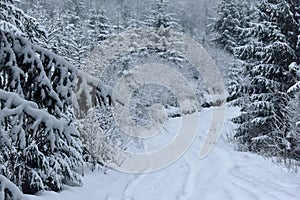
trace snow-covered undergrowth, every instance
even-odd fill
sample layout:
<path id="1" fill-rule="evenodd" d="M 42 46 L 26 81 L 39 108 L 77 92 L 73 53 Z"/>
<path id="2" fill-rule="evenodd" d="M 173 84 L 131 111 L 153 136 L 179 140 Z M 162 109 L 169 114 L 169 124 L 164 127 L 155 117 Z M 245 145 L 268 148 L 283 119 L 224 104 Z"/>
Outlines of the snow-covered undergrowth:
<path id="1" fill-rule="evenodd" d="M 138 75 L 136 70 L 131 69 L 146 65 L 153 71 L 153 67 L 160 64 L 168 67 L 168 73 L 156 73 L 155 76 L 160 76 L 165 80 L 172 81 L 171 71 L 176 70 L 172 73 L 178 72 L 183 76 L 179 77 L 181 81 L 185 79 L 192 87 L 200 103 L 204 100 L 202 94 L 207 93 L 211 95 L 219 95 L 221 100 L 224 100 L 224 84 L 217 68 L 207 52 L 202 46 L 195 41 L 184 34 L 162 26 L 159 28 L 138 28 L 126 31 L 114 36 L 110 37 L 94 49 L 87 58 L 84 70 L 96 77 L 102 77 L 113 85 L 115 84 L 113 80 L 118 80 L 122 76 L 132 78 L 131 72 L 135 73 L 133 77 Z M 129 87 L 133 84 L 137 86 L 143 86 L 146 82 L 148 85 L 152 77 L 143 71 L 137 77 L 143 77 L 140 82 L 136 79 L 130 80 Z M 196 99 L 184 90 L 179 89 L 184 84 L 174 83 L 179 91 L 180 95 L 177 97 L 179 101 L 188 99 L 193 101 Z M 123 96 L 132 90 L 119 91 L 119 96 Z M 162 72 L 163 67 L 161 65 L 158 72 Z M 207 91 L 204 91 L 203 87 L 204 85 Z M 134 90 L 137 89 L 133 87 L 130 89 Z"/>
<path id="2" fill-rule="evenodd" d="M 138 175 L 123 173 L 111 170 L 105 175 L 99 172 L 87 172 L 83 180 L 83 187 L 66 187 L 61 193 L 49 192 L 42 192 L 35 196 L 27 196 L 34 200 L 78 200 L 86 199 L 93 200 L 154 200 L 158 199 L 163 200 L 200 200 L 198 199 L 210 200 L 217 199 L 227 200 L 274 199 L 298 199 L 300 195 L 299 187 L 300 183 L 299 175 L 288 171 L 288 170 L 266 160 L 262 157 L 254 154 L 234 151 L 232 146 L 226 142 L 226 135 L 231 134 L 234 128 L 229 118 L 236 116 L 239 111 L 237 108 L 227 108 L 226 122 L 223 129 L 223 134 L 212 152 L 205 159 L 199 159 L 199 151 L 210 122 L 212 110 L 217 108 L 204 109 L 200 114 L 199 129 L 193 144 L 183 156 L 170 166 L 155 172 L 147 174 L 138 174 Z M 151 139 L 144 140 L 144 146 L 148 151 L 155 150 L 164 145 L 172 139 L 176 133 L 175 131 L 180 124 L 180 118 L 169 119 L 165 126 L 165 130 Z"/>
<path id="3" fill-rule="evenodd" d="M 0 199 L 4 199 L 6 194 L 5 194 L 6 192 L 11 195 L 14 200 L 29 200 L 29 198 L 22 194 L 19 188 L 13 183 L 5 177 L 2 175 L 0 175 Z"/>

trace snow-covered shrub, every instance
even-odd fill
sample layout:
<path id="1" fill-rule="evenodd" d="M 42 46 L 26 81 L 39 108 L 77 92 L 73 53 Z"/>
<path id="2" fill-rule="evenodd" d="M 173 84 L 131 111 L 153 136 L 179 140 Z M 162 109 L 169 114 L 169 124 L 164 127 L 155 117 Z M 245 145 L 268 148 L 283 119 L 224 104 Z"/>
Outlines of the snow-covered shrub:
<path id="1" fill-rule="evenodd" d="M 165 109 L 162 105 L 158 104 L 155 104 L 151 106 L 150 109 L 149 113 L 151 120 L 152 121 L 156 124 L 164 124 L 166 121 L 168 117 L 167 113 Z"/>
<path id="2" fill-rule="evenodd" d="M 106 164 L 110 162 L 115 162 L 115 151 L 113 147 L 113 142 L 110 135 L 114 129 L 113 118 L 112 113 L 108 111 L 110 107 L 104 108 L 96 107 L 98 108 L 93 108 L 89 109 L 85 118 L 78 121 L 79 130 L 81 134 L 82 138 L 83 145 L 84 151 L 84 158 L 85 162 L 89 165 L 92 171 L 96 169 L 97 167 L 101 166 L 105 167 Z"/>
<path id="3" fill-rule="evenodd" d="M 2 175 L 0 175 L 0 199 L 3 200 L 28 200 L 28 198 L 24 196 L 21 192 L 18 187 L 15 186 L 12 182 Z"/>
<path id="4" fill-rule="evenodd" d="M 197 102 L 195 102 L 191 99 L 186 99 L 188 100 L 184 100 L 182 103 L 182 105 L 180 105 L 180 107 L 182 114 L 191 114 L 195 112 L 197 112 L 198 108 L 197 107 Z"/>
<path id="5" fill-rule="evenodd" d="M 182 75 L 182 79 L 187 81 L 193 89 L 199 102 L 203 102 L 204 100 L 203 94 L 205 93 L 204 86 L 202 78 L 197 70 L 183 59 L 179 61 L 175 58 L 181 58 L 174 51 L 172 55 L 170 52 L 160 52 L 160 49 L 155 50 L 150 48 L 129 53 L 121 57 L 110 65 L 108 69 L 102 74 L 102 80 L 113 87 L 119 79 L 124 78 L 127 85 L 131 88 L 129 92 L 132 94 L 130 101 L 130 112 L 133 120 L 138 122 L 140 125 L 144 125 L 148 123 L 150 119 L 149 116 L 149 110 L 151 105 L 159 103 L 166 107 L 180 107 L 177 97 L 170 88 L 163 85 L 151 83 L 147 84 L 143 84 L 136 80 L 135 75 L 131 73 L 135 66 L 141 66 L 145 63 L 161 63 L 162 65 L 169 66 L 171 71 L 173 70 Z M 193 97 L 183 94 L 186 99 L 193 100 Z M 178 84 L 174 87 L 179 88 L 184 86 Z M 161 74 L 162 79 L 166 75 Z M 191 110 L 197 111 L 199 108 Z M 100 72 L 101 69 L 97 68 Z M 177 89 L 183 92 L 183 90 Z"/>
<path id="6" fill-rule="evenodd" d="M 166 109 L 167 114 L 169 118 L 173 118 L 180 117 L 182 115 L 181 111 L 179 107 L 167 106 Z"/>

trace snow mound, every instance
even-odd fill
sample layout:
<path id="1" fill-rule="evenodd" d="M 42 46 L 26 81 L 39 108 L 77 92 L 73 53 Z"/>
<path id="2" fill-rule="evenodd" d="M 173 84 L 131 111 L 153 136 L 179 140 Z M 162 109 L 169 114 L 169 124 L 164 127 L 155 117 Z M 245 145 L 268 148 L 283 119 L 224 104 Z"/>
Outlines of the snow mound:
<path id="1" fill-rule="evenodd" d="M 155 104 L 151 106 L 149 113 L 151 118 L 155 123 L 162 124 L 166 122 L 168 117 L 167 113 L 165 109 L 162 105 L 158 104 Z"/>
<path id="2" fill-rule="evenodd" d="M 12 200 L 29 200 L 29 198 L 22 194 L 18 187 L 13 183 L 5 177 L 2 175 L 0 175 L 0 199 L 3 200 L 5 199 L 6 192 L 9 192 L 12 198 Z"/>
<path id="3" fill-rule="evenodd" d="M 197 103 L 195 100 L 187 99 L 185 101 L 184 99 L 180 105 L 181 113 L 184 115 L 191 114 L 197 112 L 198 108 Z"/>

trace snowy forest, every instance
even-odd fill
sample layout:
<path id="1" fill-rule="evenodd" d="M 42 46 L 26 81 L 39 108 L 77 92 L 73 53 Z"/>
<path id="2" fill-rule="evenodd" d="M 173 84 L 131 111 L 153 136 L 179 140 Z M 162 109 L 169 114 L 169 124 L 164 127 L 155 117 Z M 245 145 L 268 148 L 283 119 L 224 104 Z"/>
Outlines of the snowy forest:
<path id="1" fill-rule="evenodd" d="M 300 193 L 300 111 L 300 0 L 294 0 L 62 0 L 0 0 L 0 200 L 39 200 L 56 199 L 127 200 L 164 199 L 169 200 L 230 199 L 299 199 Z M 133 163 L 127 156 L 143 151 L 149 157 Z M 161 148 L 171 142 L 175 144 L 170 154 L 162 153 Z M 205 149 L 207 143 L 210 148 L 206 156 L 199 156 L 199 147 Z M 158 149 L 161 157 L 154 158 L 154 166 L 149 156 Z M 177 137 L 177 129 L 182 131 L 185 135 Z M 215 114 L 221 121 L 213 122 Z M 195 126 L 195 136 L 188 133 L 192 132 Z"/>

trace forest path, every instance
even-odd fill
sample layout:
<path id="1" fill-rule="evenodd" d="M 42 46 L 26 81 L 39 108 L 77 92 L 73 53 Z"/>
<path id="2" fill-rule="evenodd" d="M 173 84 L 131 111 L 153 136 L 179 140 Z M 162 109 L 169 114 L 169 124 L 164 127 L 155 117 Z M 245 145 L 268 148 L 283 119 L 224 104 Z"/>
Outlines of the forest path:
<path id="1" fill-rule="evenodd" d="M 205 123 L 199 126 L 198 134 L 193 144 L 183 156 L 170 166 L 152 173 L 136 175 L 109 170 L 106 176 L 98 172 L 86 174 L 83 180 L 83 187 L 78 188 L 74 187 L 66 187 L 61 193 L 47 192 L 43 192 L 36 196 L 30 196 L 34 200 L 142 200 L 215 200 L 241 200 L 255 200 L 259 199 L 268 200 L 297 200 L 300 196 L 300 175 L 296 174 L 255 154 L 234 151 L 232 146 L 225 141 L 226 135 L 233 131 L 233 125 L 228 120 L 239 112 L 236 108 L 227 108 L 227 119 L 223 130 L 223 134 L 213 151 L 204 159 L 199 159 L 199 152 L 201 143 L 208 128 L 209 123 Z M 162 145 L 168 139 L 172 138 L 174 128 L 180 124 L 178 119 L 172 119 L 165 125 L 168 132 L 161 134 L 157 140 L 149 141 L 146 145 L 150 150 L 152 145 L 157 147 L 157 141 L 161 141 Z M 211 109 L 204 109 L 200 114 L 209 121 L 211 116 Z"/>

